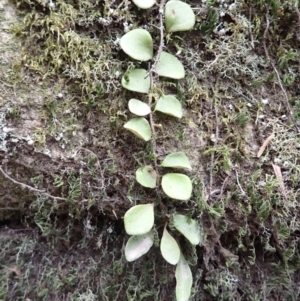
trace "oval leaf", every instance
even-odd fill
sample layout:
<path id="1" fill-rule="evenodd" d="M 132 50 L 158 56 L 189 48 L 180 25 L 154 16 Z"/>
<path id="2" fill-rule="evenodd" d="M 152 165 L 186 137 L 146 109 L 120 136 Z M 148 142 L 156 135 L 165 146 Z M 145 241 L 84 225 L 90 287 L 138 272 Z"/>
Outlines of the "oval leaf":
<path id="1" fill-rule="evenodd" d="M 166 28 L 167 32 L 185 31 L 189 30 L 193 28 L 195 24 L 195 15 L 193 11 L 189 5 L 181 1 L 172 0 L 167 2 L 165 9 L 165 18 Z"/>
<path id="2" fill-rule="evenodd" d="M 138 117 L 132 119 L 125 124 L 124 127 L 125 128 L 130 131 L 137 136 L 142 139 L 146 141 L 149 141 L 151 138 L 151 128 L 148 121 L 144 118 L 142 117 Z"/>
<path id="3" fill-rule="evenodd" d="M 147 9 L 153 6 L 156 2 L 156 0 L 132 0 L 135 5 L 142 9 Z"/>
<path id="4" fill-rule="evenodd" d="M 148 93 L 150 88 L 150 77 L 145 78 L 147 72 L 146 70 L 137 68 L 138 69 L 133 69 L 125 73 L 122 78 L 121 82 L 122 86 L 128 90 L 141 93 Z"/>
<path id="5" fill-rule="evenodd" d="M 130 262 L 135 260 L 147 253 L 152 246 L 153 244 L 153 232 L 151 231 L 143 235 L 135 235 L 129 238 L 125 247 L 125 256 L 127 261 Z"/>
<path id="6" fill-rule="evenodd" d="M 156 73 L 160 76 L 162 76 L 175 79 L 181 79 L 185 77 L 185 72 L 184 68 L 182 64 L 178 59 L 178 58 L 173 55 L 163 51 L 161 54 L 160 59 L 157 64 L 156 69 Z"/>
<path id="7" fill-rule="evenodd" d="M 169 263 L 173 265 L 177 264 L 179 260 L 180 256 L 180 250 L 178 245 L 175 239 L 170 235 L 165 227 L 161 241 L 160 248 L 163 258 Z"/>
<path id="8" fill-rule="evenodd" d="M 161 165 L 162 166 L 164 167 L 179 168 L 191 170 L 192 168 L 188 158 L 187 157 L 183 152 L 177 152 L 168 155 L 165 157 Z"/>
<path id="9" fill-rule="evenodd" d="M 127 33 L 122 37 L 120 41 L 120 45 L 123 51 L 128 55 L 134 59 L 141 61 L 145 61 L 150 60 L 153 56 L 153 41 L 151 36 L 149 32 L 143 29 L 133 29 Z"/>
<path id="10" fill-rule="evenodd" d="M 154 222 L 154 205 L 152 204 L 146 204 L 144 205 L 137 205 L 131 208 L 125 213 L 124 218 L 124 222 L 126 233 L 130 235 L 141 235 L 145 234 L 150 231 L 153 226 Z"/>
<path id="11" fill-rule="evenodd" d="M 155 107 L 155 111 L 159 111 L 168 115 L 175 116 L 173 117 L 181 118 L 183 114 L 182 112 L 182 108 L 181 104 L 177 98 L 175 96 L 171 95 L 166 95 L 161 97 L 160 97 L 157 102 Z"/>
<path id="12" fill-rule="evenodd" d="M 128 105 L 130 112 L 136 115 L 141 116 L 145 116 L 149 114 L 150 114 L 151 110 L 148 104 L 145 103 L 137 99 L 130 99 L 128 103 Z"/>
<path id="13" fill-rule="evenodd" d="M 174 224 L 175 228 L 189 240 L 192 245 L 198 245 L 200 242 L 200 231 L 198 223 L 194 220 L 189 218 L 186 216 L 179 214 L 175 214 L 174 217 Z"/>
<path id="14" fill-rule="evenodd" d="M 151 188 L 155 188 L 156 187 L 157 175 L 155 170 L 150 166 L 146 166 L 139 168 L 136 172 L 136 179 L 138 183 L 145 187 Z"/>
<path id="15" fill-rule="evenodd" d="M 176 279 L 176 300 L 179 301 L 188 301 L 191 294 L 191 289 L 193 281 L 193 279 L 191 271 L 189 266 L 182 254 L 181 253 L 180 259 L 176 267 L 175 275 Z"/>
<path id="16" fill-rule="evenodd" d="M 192 191 L 192 185 L 191 181 L 189 177 L 183 174 L 175 173 L 171 173 L 164 175 L 162 178 L 162 185 L 161 183 L 164 192 L 165 192 L 168 197 L 178 200 L 186 201 L 187 200 L 191 197 Z"/>

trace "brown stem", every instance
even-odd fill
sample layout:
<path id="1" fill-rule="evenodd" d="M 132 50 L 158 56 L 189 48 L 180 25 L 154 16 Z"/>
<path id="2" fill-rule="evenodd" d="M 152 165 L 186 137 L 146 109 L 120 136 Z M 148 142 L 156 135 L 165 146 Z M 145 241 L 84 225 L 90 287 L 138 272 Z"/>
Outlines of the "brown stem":
<path id="1" fill-rule="evenodd" d="M 163 24 L 164 18 L 164 8 L 166 0 L 162 0 L 159 6 L 160 28 L 159 26 L 160 32 L 160 44 L 156 55 L 155 60 L 149 72 L 147 73 L 145 78 L 147 78 L 151 74 L 156 72 L 156 66 L 160 59 L 160 57 L 164 47 L 164 28 Z"/>
<path id="2" fill-rule="evenodd" d="M 13 183 L 21 187 L 22 188 L 30 190 L 30 191 L 40 193 L 46 196 L 55 200 L 61 200 L 66 201 L 67 199 L 65 198 L 53 196 L 49 194 L 43 190 L 37 189 L 33 187 L 18 181 L 17 181 L 9 176 L 2 168 L 0 165 L 0 173 L 7 179 Z"/>
<path id="3" fill-rule="evenodd" d="M 269 26 L 270 24 L 269 17 L 268 8 L 266 8 L 266 27 L 263 36 L 263 46 L 267 59 L 272 67 L 276 75 L 278 83 L 284 95 L 285 100 L 287 107 L 289 111 L 290 118 L 294 125 L 294 126 L 298 133 L 299 131 L 299 130 L 296 124 L 293 119 L 293 112 L 289 102 L 289 98 L 285 89 L 283 85 L 281 80 L 280 75 L 274 63 L 269 54 L 266 43 L 268 35 Z"/>
<path id="4" fill-rule="evenodd" d="M 154 164 L 157 177 L 159 177 L 157 160 L 156 149 L 156 137 L 155 124 L 153 118 L 153 113 L 151 109 L 149 116 L 150 125 L 152 133 L 152 144 L 154 159 Z M 153 87 L 153 76 L 154 75 L 150 74 L 150 91 L 152 91 Z M 149 96 L 149 101 L 148 103 L 150 108 L 152 104 L 152 93 L 150 93 Z M 159 182 L 158 180 L 157 183 Z"/>
<path id="5" fill-rule="evenodd" d="M 154 62 L 145 77 L 146 79 L 149 75 L 150 77 L 150 90 L 149 99 L 148 103 L 151 108 L 152 104 L 152 100 L 153 94 L 152 95 L 154 84 L 154 74 L 156 71 L 156 66 L 160 59 L 160 57 L 164 47 L 164 27 L 163 23 L 164 19 L 164 9 L 166 0 L 162 0 L 160 3 L 159 7 L 160 27 L 160 43 Z M 157 177 L 159 177 L 157 160 L 156 149 L 156 137 L 155 124 L 153 118 L 153 112 L 151 111 L 149 115 L 150 127 L 151 127 L 152 135 L 152 143 L 154 158 L 155 172 L 156 170 Z M 158 180 L 157 183 L 159 182 Z"/>

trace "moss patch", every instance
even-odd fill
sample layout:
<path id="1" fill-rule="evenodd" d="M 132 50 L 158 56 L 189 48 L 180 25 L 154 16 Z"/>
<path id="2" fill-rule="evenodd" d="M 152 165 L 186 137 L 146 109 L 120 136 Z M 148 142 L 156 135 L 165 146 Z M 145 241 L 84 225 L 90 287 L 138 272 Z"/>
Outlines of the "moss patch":
<path id="1" fill-rule="evenodd" d="M 122 74 L 134 67 L 149 68 L 147 64 L 130 60 L 120 49 L 117 41 L 129 28 L 146 27 L 156 41 L 159 37 L 157 13 L 158 7 L 141 11 L 128 1 L 50 1 L 20 0 L 9 2 L 0 0 L 0 37 L 3 43 L 0 47 L 0 153 L 1 162 L 0 235 L 0 300 L 145 300 L 161 300 L 173 298 L 175 282 L 173 268 L 164 263 L 157 247 L 135 263 L 126 263 L 123 250 L 126 239 L 122 219 L 124 212 L 136 202 L 145 203 L 154 200 L 164 213 L 182 212 L 196 219 L 202 224 L 204 245 L 193 248 L 181 242 L 194 275 L 194 284 L 191 300 L 250 300 L 299 300 L 298 282 L 300 265 L 299 258 L 299 106 L 299 10 L 293 1 L 255 1 L 245 2 L 189 1 L 197 15 L 196 27 L 190 32 L 166 35 L 166 50 L 178 56 L 185 66 L 186 78 L 178 82 L 163 79 L 154 92 L 158 95 L 164 90 L 177 96 L 184 108 L 184 116 L 179 123 L 161 114 L 156 114 L 158 162 L 168 153 L 182 150 L 190 157 L 193 169 L 189 174 L 193 181 L 194 195 L 188 203 L 171 202 L 160 191 L 148 192 L 134 180 L 135 169 L 154 160 L 151 144 L 142 142 L 122 128 L 130 115 L 126 103 L 137 94 L 122 89 L 120 82 Z M 256 153 L 272 132 L 274 136 L 259 159 Z M 157 230 L 160 237 L 163 221 L 158 218 Z"/>

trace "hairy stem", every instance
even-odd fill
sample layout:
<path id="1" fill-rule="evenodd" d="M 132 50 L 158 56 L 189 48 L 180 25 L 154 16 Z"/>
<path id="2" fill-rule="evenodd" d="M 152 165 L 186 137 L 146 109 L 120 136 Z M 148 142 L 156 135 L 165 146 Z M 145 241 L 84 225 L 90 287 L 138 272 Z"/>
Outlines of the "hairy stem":
<path id="1" fill-rule="evenodd" d="M 160 3 L 159 8 L 160 28 L 159 26 L 160 34 L 160 43 L 154 62 L 151 67 L 145 78 L 149 76 L 150 76 L 150 90 L 148 103 L 151 108 L 152 105 L 153 95 L 154 79 L 154 75 L 156 71 L 156 66 L 160 59 L 160 57 L 164 47 L 164 23 L 163 25 L 164 19 L 164 8 L 166 0 L 162 0 Z M 154 161 L 155 169 L 156 173 L 159 178 L 157 159 L 156 150 L 156 138 L 155 124 L 153 118 L 153 112 L 151 111 L 149 115 L 150 127 L 151 127 L 152 135 L 152 145 L 154 157 Z M 159 182 L 158 180 L 157 183 Z"/>
<path id="2" fill-rule="evenodd" d="M 266 9 L 266 27 L 263 36 L 263 46 L 267 60 L 268 60 L 276 75 L 279 86 L 283 93 L 286 104 L 289 111 L 290 118 L 294 125 L 294 126 L 298 133 L 299 131 L 299 129 L 293 119 L 293 112 L 289 102 L 289 98 L 287 93 L 285 89 L 281 80 L 280 75 L 274 63 L 269 54 L 268 49 L 266 43 L 268 35 L 269 28 L 270 22 L 269 18 L 268 7 Z"/>
<path id="3" fill-rule="evenodd" d="M 164 27 L 163 23 L 164 19 L 164 8 L 166 0 L 162 0 L 159 6 L 160 28 L 159 26 L 160 34 L 160 43 L 154 62 L 150 70 L 147 74 L 146 77 L 147 77 L 156 72 L 156 67 L 158 62 L 159 62 L 161 54 L 163 50 L 164 46 Z"/>

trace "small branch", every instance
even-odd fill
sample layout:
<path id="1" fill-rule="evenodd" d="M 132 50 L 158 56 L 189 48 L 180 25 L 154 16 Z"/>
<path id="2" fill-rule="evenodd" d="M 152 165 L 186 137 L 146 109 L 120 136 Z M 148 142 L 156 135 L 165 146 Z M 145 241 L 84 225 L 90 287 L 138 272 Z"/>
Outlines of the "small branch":
<path id="1" fill-rule="evenodd" d="M 269 23 L 269 18 L 268 9 L 267 7 L 266 18 L 266 26 L 263 36 L 263 45 L 265 52 L 266 55 L 269 62 L 271 61 L 266 45 L 267 35 L 268 37 Z"/>
<path id="2" fill-rule="evenodd" d="M 298 41 L 300 38 L 299 32 L 300 26 L 300 12 L 298 8 L 295 8 L 296 13 L 298 18 L 298 30 L 296 34 Z"/>
<path id="3" fill-rule="evenodd" d="M 223 197 L 224 189 L 225 187 L 229 178 L 229 176 L 227 176 L 224 181 L 221 187 L 219 197 L 218 195 L 217 200 L 221 199 L 222 195 Z"/>
<path id="4" fill-rule="evenodd" d="M 237 171 L 236 172 L 236 177 L 237 183 L 241 191 L 241 193 L 244 197 L 246 194 L 242 187 L 241 188 L 241 184 L 240 184 Z"/>
<path id="5" fill-rule="evenodd" d="M 37 189 L 33 187 L 15 180 L 16 179 L 11 178 L 2 168 L 0 165 L 0 173 L 7 179 L 13 183 L 21 187 L 21 188 L 31 190 L 29 191 L 40 193 L 46 196 L 55 200 L 60 200 L 67 201 L 67 199 L 65 198 L 53 196 L 49 194 L 43 190 Z"/>
<path id="6" fill-rule="evenodd" d="M 209 173 L 210 178 L 209 183 L 209 198 L 213 193 L 212 189 L 213 183 L 213 170 L 215 158 L 215 153 L 214 150 L 211 154 L 210 167 Z M 218 143 L 219 138 L 218 113 L 216 102 L 215 100 L 214 102 L 214 107 L 216 123 L 214 142 L 214 147 L 215 149 Z"/>
<path id="7" fill-rule="evenodd" d="M 146 75 L 145 78 L 146 78 L 151 74 L 156 72 L 156 66 L 160 59 L 160 57 L 164 47 L 164 27 L 163 23 L 164 19 L 164 8 L 166 0 L 162 0 L 160 4 L 159 10 L 160 24 L 159 31 L 160 29 L 160 43 L 157 54 L 155 58 L 155 60 L 150 70 Z"/>
<path id="8" fill-rule="evenodd" d="M 255 47 L 253 35 L 251 25 L 252 27 L 252 7 L 250 7 L 249 10 L 249 20 L 250 24 L 249 29 L 250 40 L 250 44 L 253 50 L 254 50 Z"/>
<path id="9" fill-rule="evenodd" d="M 268 8 L 266 8 L 266 27 L 263 36 L 263 46 L 266 57 L 273 69 L 276 75 L 278 83 L 284 95 L 285 100 L 289 113 L 291 120 L 293 123 L 295 128 L 299 133 L 299 130 L 293 119 L 293 112 L 289 102 L 289 98 L 285 89 L 283 85 L 281 80 L 280 75 L 274 63 L 269 54 L 266 43 L 268 35 L 269 26 L 270 24 L 269 17 Z"/>
<path id="10" fill-rule="evenodd" d="M 164 47 L 164 23 L 163 25 L 164 17 L 164 8 L 166 0 L 162 0 L 160 3 L 159 7 L 160 27 L 159 26 L 160 34 L 160 44 L 154 62 L 145 77 L 146 79 L 149 75 L 150 77 L 150 90 L 148 103 L 150 108 L 151 108 L 152 104 L 152 99 L 153 95 L 152 95 L 154 83 L 154 74 L 156 71 L 156 66 L 160 59 L 160 57 Z M 156 137 L 155 124 L 153 118 L 153 112 L 151 111 L 149 115 L 150 127 L 151 127 L 152 135 L 152 145 L 154 157 L 154 161 L 155 169 L 157 176 L 158 177 L 159 177 L 157 160 L 156 149 Z M 158 180 L 157 183 L 159 182 Z"/>
<path id="11" fill-rule="evenodd" d="M 253 100 L 252 100 L 241 92 L 234 88 L 233 86 L 229 85 L 229 89 L 230 87 L 235 93 L 236 91 L 236 94 L 246 99 L 248 102 L 253 103 Z"/>
<path id="12" fill-rule="evenodd" d="M 12 85 L 8 84 L 5 82 L 1 80 L 0 81 L 1 83 L 6 86 L 13 89 L 16 88 Z"/>
<path id="13" fill-rule="evenodd" d="M 99 188 L 102 189 L 105 187 L 104 179 L 104 175 L 101 167 L 100 161 L 97 155 L 92 151 L 88 149 L 81 147 L 79 147 L 74 155 L 75 156 L 77 156 L 78 152 L 81 151 L 85 151 L 91 154 L 97 159 L 97 164 L 96 162 L 95 166 L 100 172 L 101 178 L 101 185 L 103 185 Z"/>
<path id="14" fill-rule="evenodd" d="M 152 145 L 154 157 L 154 164 L 157 177 L 159 177 L 157 160 L 156 149 L 156 135 L 155 124 L 153 118 L 153 113 L 151 109 L 149 116 L 150 125 L 152 133 Z M 150 91 L 152 91 L 153 87 L 153 74 L 150 74 Z M 152 102 L 152 93 L 150 93 L 148 103 L 150 108 L 151 108 Z M 157 182 L 158 184 L 158 181 Z"/>

